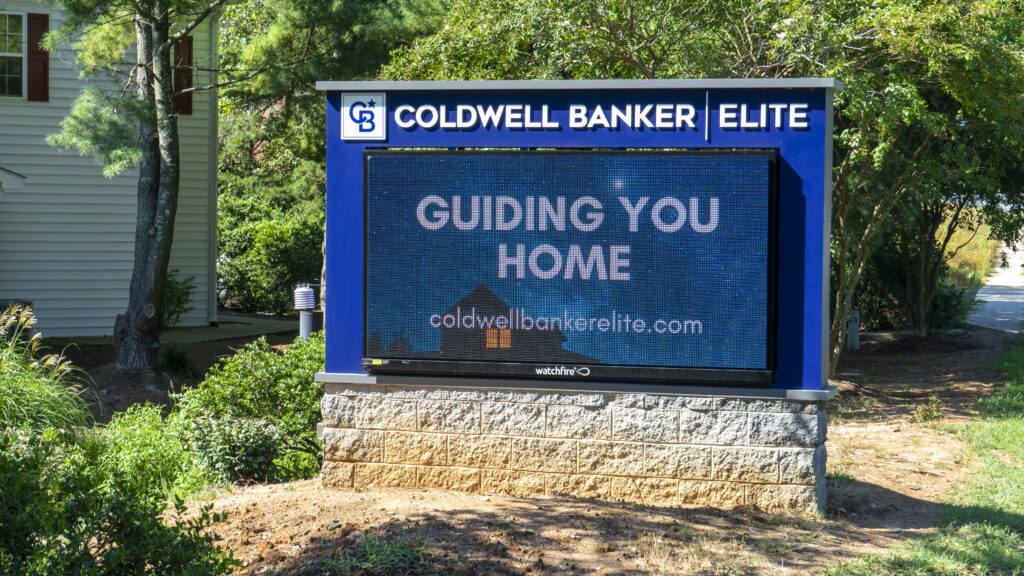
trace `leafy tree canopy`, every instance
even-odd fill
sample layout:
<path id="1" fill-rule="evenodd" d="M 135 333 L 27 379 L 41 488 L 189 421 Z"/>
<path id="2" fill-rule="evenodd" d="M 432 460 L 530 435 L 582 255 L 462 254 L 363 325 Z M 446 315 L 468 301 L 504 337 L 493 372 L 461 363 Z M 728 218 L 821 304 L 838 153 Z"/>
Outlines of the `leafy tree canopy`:
<path id="1" fill-rule="evenodd" d="M 896 207 L 969 193 L 1000 237 L 1019 237 L 1023 226 L 1021 168 L 1024 163 L 1024 13 L 1018 0 L 885 0 L 851 2 L 842 0 L 728 0 L 724 2 L 632 0 L 455 0 L 439 32 L 398 51 L 382 76 L 391 79 L 604 78 L 745 77 L 834 77 L 846 85 L 835 101 L 833 258 L 836 264 L 831 348 L 833 367 L 842 347 L 842 328 L 867 259 L 893 221 Z"/>
<path id="2" fill-rule="evenodd" d="M 324 96 L 314 88 L 317 80 L 372 79 L 393 50 L 436 28 L 444 13 L 445 0 L 351 0 L 328 2 L 316 0 L 249 0 L 227 7 L 220 21 L 222 66 L 263 72 L 224 91 L 220 100 L 219 265 L 223 303 L 244 309 L 278 311 L 289 303 L 294 282 L 315 280 L 315 272 L 322 269 L 323 218 L 325 206 Z M 287 253 L 272 248 L 283 236 L 295 240 Z"/>

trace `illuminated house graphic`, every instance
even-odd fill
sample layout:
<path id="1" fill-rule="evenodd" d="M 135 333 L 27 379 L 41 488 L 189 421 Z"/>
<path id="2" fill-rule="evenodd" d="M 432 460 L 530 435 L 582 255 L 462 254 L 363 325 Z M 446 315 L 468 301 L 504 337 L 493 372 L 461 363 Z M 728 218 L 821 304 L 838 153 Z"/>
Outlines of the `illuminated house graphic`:
<path id="1" fill-rule="evenodd" d="M 454 316 L 459 319 L 456 327 L 441 329 L 441 341 L 440 358 L 491 361 L 501 361 L 597 363 L 595 359 L 561 349 L 567 339 L 561 329 L 543 324 L 541 329 L 535 321 L 523 322 L 523 311 L 512 307 L 484 285 L 480 285 L 446 311 L 446 315 Z"/>

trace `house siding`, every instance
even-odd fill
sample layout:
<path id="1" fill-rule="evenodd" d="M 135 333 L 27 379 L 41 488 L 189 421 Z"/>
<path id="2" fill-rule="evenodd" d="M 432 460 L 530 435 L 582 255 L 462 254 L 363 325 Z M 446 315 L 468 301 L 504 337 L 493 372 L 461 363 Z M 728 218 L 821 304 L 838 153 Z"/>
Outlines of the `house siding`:
<path id="1" fill-rule="evenodd" d="M 23 98 L 0 98 L 0 166 L 26 176 L 21 190 L 9 190 L 0 196 L 0 300 L 32 301 L 39 321 L 37 328 L 48 337 L 110 335 L 116 315 L 126 310 L 129 284 L 133 264 L 137 170 L 108 180 L 94 159 L 50 147 L 44 139 L 55 132 L 83 86 L 76 69 L 57 54 L 50 53 L 50 102 L 30 102 Z M 179 326 L 200 326 L 216 319 L 214 254 L 216 174 L 216 123 L 209 117 L 216 114 L 216 93 L 208 91 L 195 93 L 193 115 L 179 117 L 182 168 L 178 210 L 170 266 L 181 277 L 196 277 L 191 311 L 182 317 Z M 216 42 L 214 23 L 207 23 L 193 32 L 195 65 L 209 69 Z M 38 2 L 0 0 L 0 11 L 49 13 L 51 30 L 61 24 L 60 10 Z M 208 73 L 196 72 L 196 86 L 210 82 Z"/>

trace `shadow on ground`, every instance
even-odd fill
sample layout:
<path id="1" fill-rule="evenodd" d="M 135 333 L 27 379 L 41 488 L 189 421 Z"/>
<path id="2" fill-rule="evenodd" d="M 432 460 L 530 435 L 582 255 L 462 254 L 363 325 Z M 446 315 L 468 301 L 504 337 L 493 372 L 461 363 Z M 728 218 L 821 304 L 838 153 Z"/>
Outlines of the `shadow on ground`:
<path id="1" fill-rule="evenodd" d="M 996 366 L 996 360 L 1010 348 L 1010 342 L 1020 336 L 977 326 L 969 326 L 960 330 L 953 330 L 926 338 L 888 333 L 862 334 L 861 350 L 843 352 L 833 384 L 838 386 L 841 399 L 859 399 L 863 408 L 852 415 L 861 420 L 882 421 L 909 414 L 919 405 L 933 397 L 941 401 L 944 415 L 962 419 L 975 416 L 978 398 L 989 393 L 1004 382 L 1004 372 Z"/>
<path id="2" fill-rule="evenodd" d="M 562 498 L 524 499 L 410 491 L 361 492 L 357 506 L 345 506 L 336 496 L 352 499 L 353 494 L 319 489 L 291 496 L 315 500 L 317 513 L 311 515 L 259 499 L 258 508 L 274 507 L 276 512 L 262 520 L 241 510 L 228 510 L 228 526 L 217 529 L 246 564 L 244 573 L 299 576 L 330 573 L 328 561 L 343 564 L 346 557 L 360 559 L 366 538 L 399 547 L 383 553 L 395 557 L 421 551 L 429 564 L 455 575 L 552 574 L 806 574 L 868 554 L 879 553 L 902 540 L 936 532 L 941 525 L 940 504 L 913 498 L 877 485 L 841 478 L 832 489 L 829 509 L 820 516 L 774 515 L 748 509 L 735 510 L 660 508 L 628 503 Z M 257 543 L 268 530 L 280 535 L 284 526 L 294 526 L 294 534 L 239 549 L 232 542 Z M 403 571 L 357 570 L 353 574 L 399 574 Z M 445 495 L 454 506 L 443 505 Z"/>

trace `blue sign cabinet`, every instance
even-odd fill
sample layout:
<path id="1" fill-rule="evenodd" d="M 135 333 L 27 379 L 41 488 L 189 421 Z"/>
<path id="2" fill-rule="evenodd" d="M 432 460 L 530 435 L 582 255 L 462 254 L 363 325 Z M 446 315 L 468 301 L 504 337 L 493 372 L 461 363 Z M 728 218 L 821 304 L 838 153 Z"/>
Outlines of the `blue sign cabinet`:
<path id="1" fill-rule="evenodd" d="M 327 93 L 327 312 L 325 320 L 328 374 L 364 374 L 364 267 L 367 217 L 364 193 L 368 149 L 525 149 L 566 150 L 575 149 L 768 150 L 777 155 L 776 255 L 774 261 L 773 377 L 771 395 L 810 400 L 823 399 L 828 373 L 828 315 L 833 95 L 842 85 L 831 79 L 722 80 L 383 82 L 319 82 L 317 88 Z M 693 384 L 664 382 L 646 384 L 633 382 L 626 387 L 693 392 Z M 575 381 L 571 386 L 601 389 L 615 384 Z M 543 380 L 532 385 L 547 388 L 567 385 L 556 380 Z M 715 390 L 714 382 L 703 382 L 704 389 Z"/>

